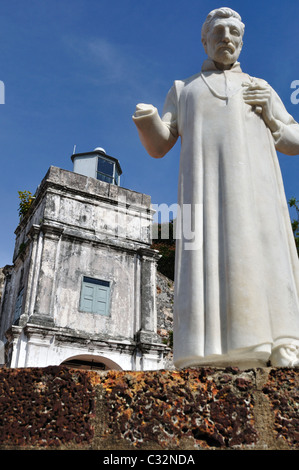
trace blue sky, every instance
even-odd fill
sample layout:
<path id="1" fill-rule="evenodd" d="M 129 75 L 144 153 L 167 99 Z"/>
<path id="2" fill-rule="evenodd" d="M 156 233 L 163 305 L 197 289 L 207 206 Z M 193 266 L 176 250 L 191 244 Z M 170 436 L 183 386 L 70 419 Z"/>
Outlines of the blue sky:
<path id="1" fill-rule="evenodd" d="M 206 0 L 0 0 L 0 80 L 5 84 L 5 104 L 0 104 L 0 149 L 1 165 L 0 182 L 1 220 L 0 243 L 0 266 L 11 264 L 14 244 L 14 231 L 18 223 L 18 190 L 34 191 L 51 165 L 72 171 L 71 157 L 75 144 L 77 152 L 91 151 L 98 146 L 105 148 L 107 153 L 119 159 L 123 170 L 122 186 L 151 195 L 154 204 L 176 203 L 179 156 L 179 143 L 164 159 L 156 160 L 149 157 L 139 141 L 136 129 L 131 118 L 137 102 L 153 103 L 161 111 L 166 94 L 175 79 L 185 78 L 199 71 L 205 55 L 200 38 L 201 26 L 209 11 L 220 6 L 228 6 L 238 11 L 246 25 L 243 50 L 240 59 L 242 69 L 250 74 L 267 80 L 279 94 L 291 115 L 299 122 L 299 106 L 291 103 L 291 83 L 299 78 L 299 30 L 298 26 L 299 4 L 297 0 L 248 1 L 235 0 L 222 3 Z M 279 156 L 287 198 L 299 196 L 299 157 Z"/>

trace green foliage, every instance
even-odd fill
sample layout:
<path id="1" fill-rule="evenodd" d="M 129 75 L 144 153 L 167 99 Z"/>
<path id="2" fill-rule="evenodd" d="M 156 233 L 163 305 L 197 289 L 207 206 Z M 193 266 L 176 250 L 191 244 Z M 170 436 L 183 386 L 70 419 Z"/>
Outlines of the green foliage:
<path id="1" fill-rule="evenodd" d="M 34 201 L 35 197 L 30 191 L 18 191 L 20 201 L 19 204 L 19 208 L 18 212 L 21 219 L 27 213 L 30 208 L 33 201 Z"/>
<path id="2" fill-rule="evenodd" d="M 174 221 L 170 221 L 168 225 L 169 233 L 169 237 L 166 239 L 162 238 L 163 234 L 163 229 L 165 229 L 165 223 L 163 228 L 161 224 L 158 224 L 158 236 L 152 245 L 152 248 L 158 250 L 161 256 L 157 268 L 159 272 L 163 274 L 170 279 L 174 280 L 175 253 L 174 225 Z"/>
<path id="3" fill-rule="evenodd" d="M 173 349 L 173 330 L 169 330 L 171 331 L 168 331 L 168 337 L 165 339 L 163 339 L 163 343 L 169 347 L 169 348 Z"/>
<path id="4" fill-rule="evenodd" d="M 298 256 L 299 258 L 299 200 L 293 197 L 288 202 L 290 207 L 295 209 L 296 213 L 296 219 L 295 217 L 292 221 L 292 227 L 296 245 L 297 249 Z"/>

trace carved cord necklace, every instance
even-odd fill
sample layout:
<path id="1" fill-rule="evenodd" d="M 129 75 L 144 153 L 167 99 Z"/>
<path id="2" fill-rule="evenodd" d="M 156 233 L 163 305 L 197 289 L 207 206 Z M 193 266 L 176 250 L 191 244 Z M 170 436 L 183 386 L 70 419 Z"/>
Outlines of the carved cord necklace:
<path id="1" fill-rule="evenodd" d="M 217 92 L 208 82 L 206 78 L 202 72 L 201 73 L 201 77 L 208 88 L 213 95 L 218 98 L 222 100 L 224 100 L 228 101 L 228 95 L 222 95 Z"/>
<path id="2" fill-rule="evenodd" d="M 242 88 L 237 89 L 233 94 L 229 96 L 228 94 L 226 95 L 222 95 L 215 90 L 209 83 L 207 79 L 204 75 L 202 71 L 200 75 L 200 76 L 212 94 L 216 97 L 227 102 L 229 101 L 227 100 L 239 92 Z M 254 79 L 247 74 L 246 74 L 251 83 L 254 83 Z M 225 81 L 227 84 L 227 79 L 225 74 Z"/>

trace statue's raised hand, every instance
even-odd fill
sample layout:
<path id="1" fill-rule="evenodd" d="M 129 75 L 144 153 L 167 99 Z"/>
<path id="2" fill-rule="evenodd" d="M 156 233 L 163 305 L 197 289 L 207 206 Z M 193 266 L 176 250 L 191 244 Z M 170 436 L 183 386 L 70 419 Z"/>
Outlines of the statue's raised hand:
<path id="1" fill-rule="evenodd" d="M 273 115 L 272 110 L 272 92 L 270 86 L 266 82 L 262 84 L 257 82 L 247 83 L 247 82 L 242 84 L 244 87 L 243 95 L 245 103 L 254 107 L 256 112 L 262 115 L 263 120 L 273 133 L 278 130 L 279 126 Z"/>

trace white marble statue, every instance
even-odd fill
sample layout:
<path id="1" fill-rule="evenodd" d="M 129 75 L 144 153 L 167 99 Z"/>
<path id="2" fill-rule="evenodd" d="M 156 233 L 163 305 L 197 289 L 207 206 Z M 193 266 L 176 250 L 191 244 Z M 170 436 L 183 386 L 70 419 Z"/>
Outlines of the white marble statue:
<path id="1" fill-rule="evenodd" d="M 242 48 L 244 28 L 240 15 L 228 8 L 221 8 L 210 13 L 202 29 L 202 42 L 208 57 L 203 63 L 201 71 L 188 79 L 175 81 L 167 96 L 162 117 L 153 105 L 138 104 L 133 118 L 143 145 L 153 158 L 162 158 L 181 137 L 181 150 L 178 195 L 180 231 L 177 235 L 174 316 L 174 363 L 178 368 L 201 365 L 252 367 L 270 364 L 275 367 L 299 365 L 299 264 L 276 150 L 288 155 L 299 155 L 299 126 L 285 108 L 279 97 L 266 81 L 252 77 L 242 71 L 238 58 Z M 192 222 L 195 234 L 192 244 L 184 229 L 188 221 L 184 220 L 185 208 L 192 207 Z"/>

